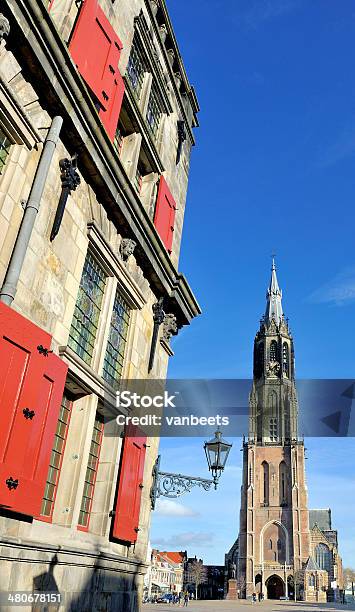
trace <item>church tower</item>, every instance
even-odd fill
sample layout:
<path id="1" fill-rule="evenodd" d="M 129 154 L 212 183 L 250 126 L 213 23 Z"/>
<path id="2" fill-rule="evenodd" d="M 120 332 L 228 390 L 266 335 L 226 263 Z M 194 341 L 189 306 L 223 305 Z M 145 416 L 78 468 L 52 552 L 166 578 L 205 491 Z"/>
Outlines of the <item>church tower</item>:
<path id="1" fill-rule="evenodd" d="M 282 292 L 279 288 L 274 260 L 273 260 L 265 314 L 261 321 L 254 343 L 254 362 L 253 381 L 250 397 L 249 435 L 243 444 L 243 478 L 241 492 L 241 501 L 238 564 L 237 570 L 239 588 L 245 597 L 261 591 L 265 597 L 278 599 L 283 596 L 293 597 L 295 585 L 299 584 L 311 552 L 307 491 L 305 476 L 305 445 L 298 437 L 298 408 L 295 384 L 295 365 L 293 340 L 288 323 L 283 314 L 282 301 Z"/>

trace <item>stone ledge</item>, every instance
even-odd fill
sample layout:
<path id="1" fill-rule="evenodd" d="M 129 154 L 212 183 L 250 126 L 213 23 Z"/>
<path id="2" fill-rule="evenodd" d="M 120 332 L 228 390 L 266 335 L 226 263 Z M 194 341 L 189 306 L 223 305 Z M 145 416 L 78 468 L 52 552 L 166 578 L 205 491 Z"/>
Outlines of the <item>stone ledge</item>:
<path id="1" fill-rule="evenodd" d="M 101 550 L 94 552 L 84 549 L 79 548 L 46 544 L 29 540 L 25 542 L 17 538 L 6 537 L 1 540 L 0 559 L 5 561 L 41 563 L 50 562 L 51 558 L 44 560 L 43 554 L 56 555 L 58 560 L 56 564 L 61 565 L 72 565 L 90 568 L 95 567 L 115 571 L 124 571 L 127 573 L 137 573 L 137 569 L 141 569 L 140 573 L 145 574 L 149 565 L 141 560 L 117 555 Z M 7 550 L 10 553 L 12 548 L 17 554 L 6 554 Z M 18 556 L 19 551 L 24 551 L 25 555 Z M 117 568 L 117 564 L 120 564 L 120 569 Z M 114 562 L 114 566 L 109 565 Z"/>

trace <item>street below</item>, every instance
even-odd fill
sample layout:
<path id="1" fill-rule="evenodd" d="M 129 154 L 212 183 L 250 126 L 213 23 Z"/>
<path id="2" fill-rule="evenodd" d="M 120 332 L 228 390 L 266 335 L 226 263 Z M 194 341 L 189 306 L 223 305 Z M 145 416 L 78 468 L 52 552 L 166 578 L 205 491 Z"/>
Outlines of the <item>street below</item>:
<path id="1" fill-rule="evenodd" d="M 265 601 L 261 603 L 253 603 L 244 600 L 234 601 L 221 601 L 214 600 L 210 601 L 195 601 L 189 602 L 187 608 L 180 608 L 196 612 L 236 612 L 252 607 L 263 612 L 288 612 L 296 610 L 300 612 L 322 612 L 355 611 L 355 603 L 350 604 L 341 604 L 329 603 L 323 604 L 299 602 L 273 601 Z M 145 604 L 143 607 L 143 612 L 167 612 L 175 609 L 179 610 L 179 605 L 165 604 Z"/>

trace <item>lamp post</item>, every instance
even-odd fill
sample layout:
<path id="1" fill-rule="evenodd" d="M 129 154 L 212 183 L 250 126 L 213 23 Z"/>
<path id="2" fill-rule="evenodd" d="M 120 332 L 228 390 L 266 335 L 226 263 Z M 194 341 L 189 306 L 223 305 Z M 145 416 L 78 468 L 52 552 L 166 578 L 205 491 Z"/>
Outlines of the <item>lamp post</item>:
<path id="1" fill-rule="evenodd" d="M 217 487 L 218 481 L 225 467 L 228 456 L 233 444 L 226 442 L 222 437 L 222 434 L 218 429 L 215 433 L 215 438 L 204 444 L 204 448 L 208 464 L 209 470 L 212 473 L 215 490 Z"/>
<path id="2" fill-rule="evenodd" d="M 160 463 L 161 457 L 159 455 L 153 468 L 153 479 L 151 491 L 151 506 L 153 510 L 155 509 L 156 501 L 161 496 L 169 498 L 177 498 L 191 491 L 192 487 L 196 486 L 200 486 L 206 491 L 210 490 L 213 484 L 216 490 L 218 481 L 225 467 L 226 463 L 232 444 L 226 441 L 222 438 L 222 434 L 219 430 L 215 433 L 215 437 L 209 441 L 204 443 L 204 448 L 207 460 L 209 470 L 212 474 L 213 480 L 179 474 L 160 471 Z"/>

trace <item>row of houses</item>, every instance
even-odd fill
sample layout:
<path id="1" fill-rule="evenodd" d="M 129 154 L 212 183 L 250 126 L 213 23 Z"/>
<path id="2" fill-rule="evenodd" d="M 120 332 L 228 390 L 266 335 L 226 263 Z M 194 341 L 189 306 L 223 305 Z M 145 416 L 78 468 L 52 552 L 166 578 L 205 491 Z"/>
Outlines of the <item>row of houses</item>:
<path id="1" fill-rule="evenodd" d="M 222 599 L 224 592 L 224 566 L 207 565 L 203 564 L 203 560 L 196 557 L 188 557 L 187 551 L 160 551 L 156 549 L 152 549 L 150 555 L 150 568 L 146 576 L 145 583 L 145 597 L 149 599 L 154 599 L 166 593 L 178 593 L 188 591 L 192 597 L 196 597 L 199 599 Z"/>

